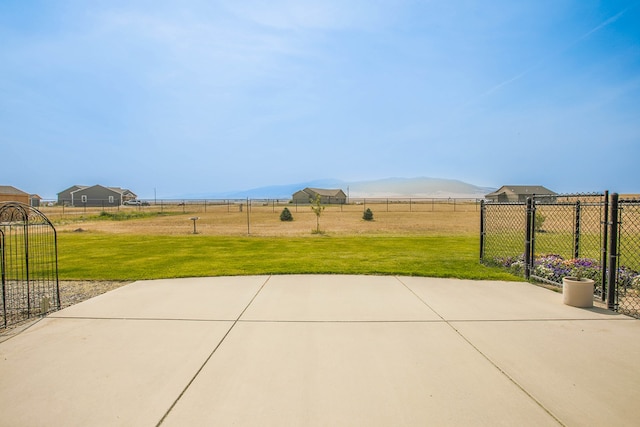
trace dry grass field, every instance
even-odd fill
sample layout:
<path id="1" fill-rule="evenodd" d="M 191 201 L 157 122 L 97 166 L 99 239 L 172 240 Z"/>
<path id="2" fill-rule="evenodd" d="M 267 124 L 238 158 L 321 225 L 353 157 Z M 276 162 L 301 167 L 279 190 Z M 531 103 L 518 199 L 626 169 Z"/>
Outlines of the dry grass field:
<path id="1" fill-rule="evenodd" d="M 122 233 L 145 235 L 176 235 L 193 233 L 193 217 L 197 217 L 196 230 L 198 234 L 238 236 L 311 236 L 316 228 L 316 216 L 308 205 L 277 204 L 273 203 L 253 204 L 248 211 L 246 205 L 232 204 L 193 204 L 184 205 L 142 206 L 124 206 L 107 210 L 96 208 L 75 208 L 45 207 L 40 210 L 54 222 L 58 232 L 89 232 Z M 381 203 L 375 203 L 326 206 L 319 219 L 321 233 L 332 235 L 470 235 L 479 233 L 480 205 L 473 202 L 461 203 Z M 289 208 L 294 218 L 291 222 L 280 221 L 280 214 L 285 207 Z M 363 210 L 370 208 L 375 216 L 373 221 L 362 220 Z M 117 220 L 100 217 L 102 210 L 117 217 L 130 217 L 126 220 Z"/>

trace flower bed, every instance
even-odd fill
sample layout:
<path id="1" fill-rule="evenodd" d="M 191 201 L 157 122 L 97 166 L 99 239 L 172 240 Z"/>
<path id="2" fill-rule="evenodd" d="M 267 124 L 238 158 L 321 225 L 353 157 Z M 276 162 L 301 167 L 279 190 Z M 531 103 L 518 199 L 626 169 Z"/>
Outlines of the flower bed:
<path id="1" fill-rule="evenodd" d="M 601 285 L 602 281 L 602 271 L 599 262 L 595 260 L 587 258 L 581 258 L 565 260 L 561 256 L 554 254 L 548 254 L 535 258 L 533 274 L 543 278 L 554 282 L 561 283 L 563 277 L 571 276 L 575 277 L 579 274 L 583 277 L 593 279 L 596 286 Z"/>
<path id="2" fill-rule="evenodd" d="M 552 282 L 560 284 L 563 277 L 570 276 L 576 276 L 579 271 L 583 277 L 593 279 L 595 283 L 596 288 L 602 284 L 602 268 L 600 264 L 597 260 L 586 258 L 569 259 L 567 260 L 556 254 L 546 254 L 538 256 L 535 260 L 532 274 Z M 622 266 L 618 270 L 618 286 L 627 289 L 632 289 L 640 291 L 640 273 L 629 268 Z M 494 258 L 494 263 L 509 270 L 512 274 L 522 276 L 525 268 L 524 255 L 514 257 L 498 257 Z"/>

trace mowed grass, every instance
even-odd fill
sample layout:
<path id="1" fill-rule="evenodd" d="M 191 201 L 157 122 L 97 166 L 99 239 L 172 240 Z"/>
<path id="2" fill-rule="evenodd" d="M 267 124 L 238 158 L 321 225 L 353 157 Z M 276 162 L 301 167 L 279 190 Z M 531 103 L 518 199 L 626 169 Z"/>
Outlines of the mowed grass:
<path id="1" fill-rule="evenodd" d="M 329 206 L 320 219 L 322 234 L 314 235 L 310 232 L 316 228 L 316 217 L 308 206 L 292 207 L 295 220 L 291 223 L 278 220 L 281 207 L 253 206 L 250 214 L 223 206 L 208 206 L 206 211 L 194 212 L 182 207 L 186 211 L 119 221 L 107 221 L 88 218 L 68 223 L 66 218 L 58 224 L 59 272 L 61 280 L 128 280 L 235 275 L 290 274 L 367 274 L 408 275 L 478 279 L 521 280 L 501 270 L 481 265 L 479 261 L 479 213 L 475 204 L 459 205 L 413 205 L 410 212 L 407 205 L 366 205 L 374 210 L 374 221 L 363 221 L 361 205 Z M 197 217 L 198 234 L 193 234 L 193 217 Z M 138 212 L 138 209 L 121 209 L 125 212 Z"/>
<path id="2" fill-rule="evenodd" d="M 59 276 L 61 280 L 133 280 L 162 278 L 278 274 L 362 274 L 407 275 L 469 279 L 504 280 L 522 280 L 497 268 L 484 266 L 479 263 L 479 237 L 470 235 L 372 236 L 333 236 L 321 235 L 310 237 L 254 237 L 195 235 L 149 235 L 94 233 L 59 233 L 58 238 Z"/>

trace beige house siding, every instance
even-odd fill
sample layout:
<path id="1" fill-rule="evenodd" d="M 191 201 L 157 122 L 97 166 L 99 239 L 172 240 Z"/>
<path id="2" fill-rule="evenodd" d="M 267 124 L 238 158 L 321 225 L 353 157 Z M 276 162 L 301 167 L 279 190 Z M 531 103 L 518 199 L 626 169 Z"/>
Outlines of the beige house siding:
<path id="1" fill-rule="evenodd" d="M 318 194 L 320 197 L 321 203 L 326 204 L 346 204 L 347 195 L 340 189 L 328 189 L 308 188 L 295 192 L 292 197 L 293 203 L 310 203 Z"/>
<path id="2" fill-rule="evenodd" d="M 0 186 L 0 203 L 5 202 L 18 202 L 26 204 L 30 204 L 30 198 L 29 194 L 16 188 L 12 186 Z"/>
<path id="3" fill-rule="evenodd" d="M 537 196 L 543 196 L 556 197 L 558 194 L 542 186 L 538 185 L 531 186 L 517 185 L 505 185 L 494 192 L 485 195 L 486 199 L 496 202 L 525 202 L 528 197 Z"/>

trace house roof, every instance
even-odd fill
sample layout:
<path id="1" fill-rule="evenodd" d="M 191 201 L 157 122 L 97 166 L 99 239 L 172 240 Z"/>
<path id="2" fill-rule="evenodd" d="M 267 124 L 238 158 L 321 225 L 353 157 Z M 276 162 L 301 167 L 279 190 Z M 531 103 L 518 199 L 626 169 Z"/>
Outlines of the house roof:
<path id="1" fill-rule="evenodd" d="M 523 195 L 556 195 L 558 194 L 548 189 L 543 186 L 537 185 L 530 186 L 524 185 L 505 185 L 500 188 L 494 192 L 485 195 L 485 197 L 497 196 L 501 194 Z"/>
<path id="2" fill-rule="evenodd" d="M 57 194 L 60 194 L 66 192 L 71 192 L 71 193 L 75 192 L 89 188 L 96 187 L 100 187 L 105 188 L 123 195 L 128 195 L 137 196 L 131 190 L 127 189 L 123 189 L 119 187 L 108 187 L 97 184 L 92 186 L 79 185 L 75 185 Z"/>
<path id="3" fill-rule="evenodd" d="M 336 197 L 342 195 L 340 194 L 344 195 L 344 192 L 340 189 L 327 189 L 311 188 L 307 188 L 303 191 L 309 190 L 321 196 L 330 197 Z"/>
<path id="4" fill-rule="evenodd" d="M 108 190 L 115 193 L 122 194 L 122 189 L 115 187 L 108 187 L 97 184 L 96 185 L 90 186 L 78 186 L 79 188 L 71 192 L 75 193 L 89 189 L 100 188 L 104 188 L 102 189 Z"/>
<path id="5" fill-rule="evenodd" d="M 0 185 L 0 194 L 11 195 L 27 195 L 29 194 L 12 186 L 10 186 Z"/>

